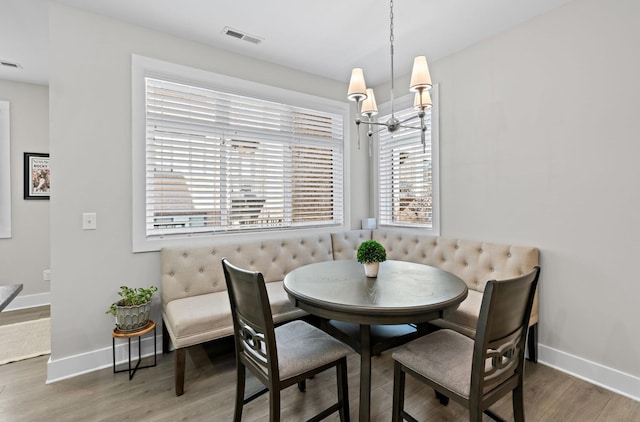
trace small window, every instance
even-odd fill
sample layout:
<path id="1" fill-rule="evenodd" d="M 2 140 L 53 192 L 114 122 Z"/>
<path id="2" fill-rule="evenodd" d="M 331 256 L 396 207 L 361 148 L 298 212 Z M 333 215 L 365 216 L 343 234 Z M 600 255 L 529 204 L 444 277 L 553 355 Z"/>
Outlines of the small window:
<path id="1" fill-rule="evenodd" d="M 378 156 L 378 211 L 381 226 L 416 227 L 432 230 L 435 235 L 439 233 L 438 169 L 437 103 L 437 86 L 431 92 L 433 107 L 426 111 L 425 122 L 427 128 L 425 145 L 421 140 L 420 131 L 409 128 L 401 128 L 393 133 L 384 130 L 380 132 Z M 412 98 L 403 98 L 395 105 L 398 110 L 394 113 L 397 120 L 404 121 L 416 115 L 416 111 L 408 103 Z M 419 118 L 405 122 L 407 126 L 419 127 Z M 384 122 L 390 118 L 390 114 L 379 117 L 379 121 Z"/>

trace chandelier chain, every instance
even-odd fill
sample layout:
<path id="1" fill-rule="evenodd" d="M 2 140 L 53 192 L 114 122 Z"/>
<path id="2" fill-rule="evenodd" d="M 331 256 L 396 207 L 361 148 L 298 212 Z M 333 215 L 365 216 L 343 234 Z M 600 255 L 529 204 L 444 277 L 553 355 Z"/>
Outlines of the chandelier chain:
<path id="1" fill-rule="evenodd" d="M 394 15 L 393 14 L 393 0 L 391 0 L 390 3 L 390 40 L 392 47 L 393 45 L 394 37 L 393 28 L 394 30 L 393 19 Z"/>
<path id="2" fill-rule="evenodd" d="M 394 58 L 393 60 L 394 52 L 394 24 L 393 17 L 394 19 L 393 8 L 393 0 L 390 0 L 390 51 L 391 65 L 390 63 L 391 69 L 391 116 L 394 117 L 394 108 L 393 104 L 394 96 Z"/>

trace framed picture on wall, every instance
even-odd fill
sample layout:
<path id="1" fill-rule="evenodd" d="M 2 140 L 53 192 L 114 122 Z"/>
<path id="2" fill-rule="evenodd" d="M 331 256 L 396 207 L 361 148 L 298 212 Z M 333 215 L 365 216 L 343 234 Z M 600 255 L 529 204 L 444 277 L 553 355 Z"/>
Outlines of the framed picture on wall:
<path id="1" fill-rule="evenodd" d="M 39 153 L 34 153 L 24 152 L 24 199 L 35 200 L 46 200 L 50 198 L 50 191 L 51 187 L 50 172 L 49 154 Z"/>

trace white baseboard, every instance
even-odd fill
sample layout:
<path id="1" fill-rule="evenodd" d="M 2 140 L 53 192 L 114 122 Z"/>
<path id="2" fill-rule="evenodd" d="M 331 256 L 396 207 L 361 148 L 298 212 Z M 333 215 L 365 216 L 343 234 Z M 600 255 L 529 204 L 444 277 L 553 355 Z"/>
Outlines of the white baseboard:
<path id="1" fill-rule="evenodd" d="M 550 347 L 538 344 L 539 362 L 558 370 L 566 373 L 581 379 L 637 401 L 640 401 L 640 378 L 637 377 L 567 353 Z"/>
<path id="2" fill-rule="evenodd" d="M 47 384 L 52 383 L 98 370 L 106 368 L 112 368 L 113 364 L 112 346 L 80 354 L 57 359 L 50 358 L 47 364 Z M 115 353 L 117 368 L 119 370 L 126 368 L 128 358 L 127 339 L 116 339 Z M 142 358 L 153 356 L 153 336 L 147 335 L 141 339 L 142 341 Z M 135 366 L 138 356 L 138 337 L 131 338 L 131 350 L 132 366 Z M 158 333 L 156 337 L 156 354 L 161 354 L 162 350 L 161 333 Z"/>
<path id="3" fill-rule="evenodd" d="M 19 295 L 9 303 L 9 304 L 3 311 L 3 312 L 28 308 L 49 305 L 50 303 L 50 292 L 43 293 L 30 295 Z"/>
<path id="4" fill-rule="evenodd" d="M 640 401 L 640 378 L 622 372 L 541 344 L 539 344 L 538 349 L 540 363 L 571 375 L 637 401 Z M 113 367 L 112 348 L 108 347 L 102 349 L 54 360 L 50 358 L 48 364 L 47 384 L 106 368 Z M 116 339 L 116 361 L 119 366 L 127 363 L 127 341 Z M 153 355 L 153 337 L 148 336 L 142 339 L 142 354 L 144 358 Z M 131 342 L 132 359 L 135 364 L 138 354 L 138 342 L 135 337 Z M 156 342 L 156 354 L 162 354 L 161 333 L 157 333 Z"/>

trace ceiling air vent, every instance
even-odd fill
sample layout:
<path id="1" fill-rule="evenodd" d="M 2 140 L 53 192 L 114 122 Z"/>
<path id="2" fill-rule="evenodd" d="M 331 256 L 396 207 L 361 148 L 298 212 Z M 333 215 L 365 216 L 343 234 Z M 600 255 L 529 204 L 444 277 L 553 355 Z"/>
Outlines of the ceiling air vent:
<path id="1" fill-rule="evenodd" d="M 5 67 L 17 69 L 21 69 L 22 67 L 19 63 L 9 62 L 11 61 L 0 60 L 0 67 Z"/>
<path id="2" fill-rule="evenodd" d="M 258 36 L 248 34 L 242 31 L 237 30 L 229 27 L 225 27 L 222 32 L 224 34 L 228 36 L 249 42 L 255 44 L 260 44 L 264 39 Z"/>

